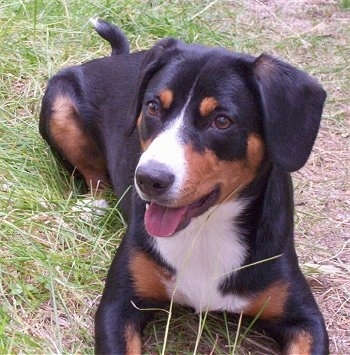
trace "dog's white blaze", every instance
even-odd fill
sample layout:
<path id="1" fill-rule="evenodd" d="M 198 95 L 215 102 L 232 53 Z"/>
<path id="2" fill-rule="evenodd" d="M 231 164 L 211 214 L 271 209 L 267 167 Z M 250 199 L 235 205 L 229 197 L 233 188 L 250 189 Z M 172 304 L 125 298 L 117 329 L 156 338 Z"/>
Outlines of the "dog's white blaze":
<path id="1" fill-rule="evenodd" d="M 190 224 L 183 230 L 171 237 L 155 238 L 155 247 L 164 259 L 176 272 L 174 278 L 166 284 L 168 288 L 169 296 L 173 298 L 175 302 L 193 307 L 198 312 L 204 311 L 225 310 L 233 312 L 241 312 L 249 303 L 248 299 L 234 294 L 224 295 L 219 291 L 219 286 L 222 280 L 242 265 L 247 254 L 247 246 L 243 240 L 243 234 L 237 224 L 237 219 L 248 202 L 236 200 L 213 207 L 200 216 L 193 218 Z"/>
<path id="2" fill-rule="evenodd" d="M 186 174 L 187 166 L 183 144 L 181 144 L 178 133 L 182 121 L 178 118 L 173 124 L 157 137 L 153 141 L 145 152 L 141 156 L 137 168 L 144 165 L 147 165 L 149 161 L 156 161 L 166 166 L 168 170 L 174 174 L 175 180 L 171 188 L 166 194 L 173 195 L 179 194 Z M 148 199 L 139 189 L 135 181 L 135 185 L 140 196 L 146 200 Z"/>
<path id="3" fill-rule="evenodd" d="M 183 185 L 187 171 L 187 163 L 185 157 L 184 145 L 181 141 L 181 135 L 180 131 L 183 124 L 183 120 L 185 115 L 185 111 L 191 98 L 191 93 L 190 93 L 187 100 L 180 113 L 168 127 L 154 139 L 148 148 L 141 156 L 136 169 L 141 166 L 146 165 L 150 161 L 156 161 L 166 166 L 175 176 L 175 180 L 171 188 L 167 193 L 170 196 L 175 196 L 179 194 Z M 135 185 L 138 193 L 143 199 L 147 200 L 147 197 L 139 189 L 135 180 Z"/>

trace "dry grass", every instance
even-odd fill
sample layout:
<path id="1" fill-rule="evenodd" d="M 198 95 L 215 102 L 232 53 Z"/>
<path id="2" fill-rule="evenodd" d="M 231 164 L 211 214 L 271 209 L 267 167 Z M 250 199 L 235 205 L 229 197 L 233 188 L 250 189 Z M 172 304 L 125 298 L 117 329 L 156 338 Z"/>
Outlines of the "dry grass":
<path id="1" fill-rule="evenodd" d="M 248 0 L 243 2 L 227 1 L 170 1 L 98 3 L 80 1 L 74 2 L 36 1 L 0 2 L 0 47 L 2 56 L 0 100 L 0 353 L 27 353 L 38 352 L 65 353 L 91 353 L 93 344 L 92 332 L 93 315 L 102 290 L 107 268 L 124 230 L 123 223 L 116 210 L 117 202 L 112 198 L 112 207 L 105 217 L 96 219 L 93 223 L 79 219 L 76 203 L 80 198 L 79 189 L 56 163 L 37 133 L 37 120 L 39 105 L 46 79 L 62 67 L 108 53 L 106 47 L 87 24 L 89 17 L 98 15 L 121 25 L 131 40 L 133 48 L 148 48 L 156 38 L 169 35 L 213 45 L 222 45 L 253 54 L 272 53 L 302 68 L 319 78 L 329 94 L 320 133 L 307 166 L 294 175 L 296 191 L 296 242 L 301 264 L 309 280 L 326 320 L 331 342 L 331 353 L 348 354 L 350 347 L 350 113 L 349 103 L 350 81 L 350 16 L 348 0 Z M 255 330 L 250 330 L 249 335 L 235 344 L 236 330 L 242 335 L 249 325 L 235 316 L 212 314 L 206 318 L 197 353 L 227 354 L 235 349 L 236 354 L 264 354 L 277 352 L 275 344 Z M 199 316 L 175 306 L 165 353 L 192 352 L 199 332 Z M 145 331 L 145 348 L 153 353 L 161 353 L 166 329 L 166 314 L 160 313 Z"/>

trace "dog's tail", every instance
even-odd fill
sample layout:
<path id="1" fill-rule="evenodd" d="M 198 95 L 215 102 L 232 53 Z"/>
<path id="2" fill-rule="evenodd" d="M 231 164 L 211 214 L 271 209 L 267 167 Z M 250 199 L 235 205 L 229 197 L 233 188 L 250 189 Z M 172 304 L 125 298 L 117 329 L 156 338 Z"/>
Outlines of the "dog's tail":
<path id="1" fill-rule="evenodd" d="M 98 19 L 92 18 L 90 21 L 99 35 L 110 43 L 112 50 L 111 56 L 116 55 L 122 54 L 129 53 L 130 48 L 129 43 L 123 32 L 117 27 L 107 22 L 97 18 Z"/>

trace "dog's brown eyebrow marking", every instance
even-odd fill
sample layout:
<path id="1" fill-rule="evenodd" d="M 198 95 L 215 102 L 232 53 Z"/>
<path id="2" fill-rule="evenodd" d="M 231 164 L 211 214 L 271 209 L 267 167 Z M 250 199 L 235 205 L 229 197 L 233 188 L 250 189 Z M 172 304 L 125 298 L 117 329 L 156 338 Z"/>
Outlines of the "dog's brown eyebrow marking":
<path id="1" fill-rule="evenodd" d="M 172 90 L 168 89 L 164 89 L 164 90 L 160 92 L 159 97 L 160 100 L 163 108 L 168 109 L 169 109 L 174 99 L 174 94 Z"/>
<path id="2" fill-rule="evenodd" d="M 218 107 L 218 103 L 216 99 L 212 97 L 205 97 L 201 102 L 199 106 L 199 110 L 200 114 L 202 117 L 206 117 L 211 113 Z"/>

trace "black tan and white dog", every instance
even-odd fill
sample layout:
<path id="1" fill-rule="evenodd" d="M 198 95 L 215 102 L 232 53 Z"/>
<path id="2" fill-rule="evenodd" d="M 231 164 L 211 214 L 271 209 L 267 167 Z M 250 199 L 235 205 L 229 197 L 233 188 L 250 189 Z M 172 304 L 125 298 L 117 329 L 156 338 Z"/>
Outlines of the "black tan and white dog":
<path id="1" fill-rule="evenodd" d="M 128 221 L 128 228 L 110 268 L 101 302 L 96 315 L 95 336 L 97 353 L 135 354 L 141 352 L 141 332 L 156 308 L 165 307 L 171 301 L 191 307 L 197 312 L 224 311 L 254 316 L 260 313 L 260 322 L 279 343 L 283 352 L 289 354 L 328 354 L 328 339 L 323 318 L 306 281 L 299 268 L 293 240 L 293 195 L 290 173 L 302 167 L 308 159 L 318 131 L 326 94 L 320 85 L 308 75 L 292 66 L 265 54 L 258 57 L 234 53 L 224 49 L 184 43 L 171 38 L 161 40 L 149 50 L 130 54 L 128 41 L 116 27 L 102 21 L 95 21 L 96 30 L 113 45 L 112 56 L 98 59 L 63 70 L 50 80 L 42 104 L 40 119 L 40 132 L 69 169 L 82 175 L 90 188 L 95 190 L 111 184 L 117 196 L 122 196 L 129 186 L 134 186 L 122 200 L 121 207 Z"/>

